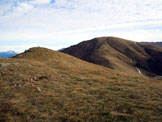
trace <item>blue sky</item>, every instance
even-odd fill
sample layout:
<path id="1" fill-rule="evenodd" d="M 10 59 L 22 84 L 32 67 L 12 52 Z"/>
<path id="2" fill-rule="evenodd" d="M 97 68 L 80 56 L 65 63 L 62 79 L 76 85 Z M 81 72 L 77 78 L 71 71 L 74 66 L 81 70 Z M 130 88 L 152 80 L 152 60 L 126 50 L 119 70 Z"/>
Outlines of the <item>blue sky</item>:
<path id="1" fill-rule="evenodd" d="M 95 37 L 106 36 L 114 36 L 132 40 L 137 41 L 162 41 L 162 0 L 143 0 L 145 1 L 137 0 L 0 0 L 0 51 L 13 50 L 20 52 L 24 51 L 24 50 L 34 46 L 41 46 L 57 50 L 80 42 L 86 40 L 91 39 Z"/>

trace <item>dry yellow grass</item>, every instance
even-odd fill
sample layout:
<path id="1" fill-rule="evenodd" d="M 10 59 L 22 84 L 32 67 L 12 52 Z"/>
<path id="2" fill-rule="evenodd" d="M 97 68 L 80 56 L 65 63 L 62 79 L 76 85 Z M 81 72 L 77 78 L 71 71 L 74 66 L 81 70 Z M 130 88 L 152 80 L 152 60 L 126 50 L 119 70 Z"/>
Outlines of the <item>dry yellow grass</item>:
<path id="1" fill-rule="evenodd" d="M 82 61 L 71 56 L 50 50 L 43 48 L 34 48 L 20 55 L 16 58 L 6 59 L 0 59 L 0 63 L 9 63 L 9 66 L 0 67 L 0 121 L 21 122 L 60 122 L 64 121 L 75 122 L 96 122 L 100 121 L 104 122 L 113 121 L 142 121 L 140 122 L 149 121 L 161 121 L 162 117 L 162 80 L 156 80 L 143 77 L 132 77 L 120 72 L 100 66 Z"/>

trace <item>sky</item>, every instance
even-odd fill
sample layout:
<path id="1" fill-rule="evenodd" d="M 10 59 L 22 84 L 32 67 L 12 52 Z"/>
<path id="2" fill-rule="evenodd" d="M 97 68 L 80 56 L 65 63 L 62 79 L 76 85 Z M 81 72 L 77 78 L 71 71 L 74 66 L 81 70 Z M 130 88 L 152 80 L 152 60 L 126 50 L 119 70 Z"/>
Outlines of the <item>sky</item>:
<path id="1" fill-rule="evenodd" d="M 0 51 L 13 50 L 17 52 L 21 52 L 31 47 L 39 46 L 48 48 L 56 50 L 70 46 L 78 43 L 82 41 L 91 39 L 96 37 L 109 36 L 113 36 L 131 40 L 136 41 L 162 41 L 162 0 L 98 0 L 0 0 Z"/>

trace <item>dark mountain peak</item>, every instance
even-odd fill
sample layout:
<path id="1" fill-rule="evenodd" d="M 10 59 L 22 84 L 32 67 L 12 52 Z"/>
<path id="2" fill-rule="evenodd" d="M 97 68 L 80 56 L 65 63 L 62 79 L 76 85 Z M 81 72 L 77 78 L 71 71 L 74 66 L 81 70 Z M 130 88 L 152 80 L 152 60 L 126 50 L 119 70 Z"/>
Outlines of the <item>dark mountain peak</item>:
<path id="1" fill-rule="evenodd" d="M 102 43 L 115 41 L 120 42 L 124 42 L 122 43 L 126 42 L 130 42 L 130 40 L 128 40 L 116 37 L 111 36 L 109 37 L 97 37 L 90 40 L 84 41 L 86 42 L 90 41 L 92 43 Z"/>
<path id="2" fill-rule="evenodd" d="M 74 45 L 69 47 L 68 49 L 71 50 L 70 48 L 75 48 L 77 45 L 78 51 L 79 49 L 83 50 L 81 49 L 87 50 L 91 50 L 91 51 L 95 49 L 99 49 L 98 48 L 103 46 L 104 45 L 110 45 L 108 44 L 112 45 L 110 44 L 114 45 L 113 44 L 115 45 L 115 43 L 118 44 L 124 44 L 128 43 L 132 44 L 136 44 L 137 43 L 129 40 L 126 40 L 121 38 L 115 37 L 98 37 L 96 38 L 92 38 L 94 39 L 84 41 L 79 43 L 80 44 Z M 67 49 L 65 47 L 64 49 L 63 49 L 59 52 L 63 52 Z"/>
<path id="3" fill-rule="evenodd" d="M 109 36 L 111 37 L 101 37 L 93 38 L 100 42 L 109 42 L 113 41 L 125 43 L 128 42 L 133 42 L 134 44 L 134 41 L 130 40 L 124 39 L 117 37 Z M 93 40 L 93 39 L 92 38 L 92 40 Z"/>
<path id="4" fill-rule="evenodd" d="M 151 46 L 144 44 L 138 43 L 134 41 L 124 39 L 115 37 L 99 37 L 91 40 L 85 41 L 78 44 L 62 50 L 61 52 L 66 53 L 86 61 L 97 64 L 124 72 L 128 73 L 129 74 L 139 74 L 138 70 L 136 69 L 141 69 L 143 74 L 150 75 L 156 74 L 157 75 L 162 75 L 162 49 L 161 47 L 157 48 L 157 47 L 151 45 Z"/>

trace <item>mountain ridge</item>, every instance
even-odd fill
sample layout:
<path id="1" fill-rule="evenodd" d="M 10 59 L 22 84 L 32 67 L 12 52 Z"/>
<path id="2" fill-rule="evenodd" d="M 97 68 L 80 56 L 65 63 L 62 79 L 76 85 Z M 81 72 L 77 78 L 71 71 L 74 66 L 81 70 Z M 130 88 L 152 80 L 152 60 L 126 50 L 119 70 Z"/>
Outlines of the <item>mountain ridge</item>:
<path id="1" fill-rule="evenodd" d="M 160 68 L 162 63 L 160 60 L 162 59 L 162 48 L 160 47 L 156 47 L 149 45 L 136 42 L 115 37 L 98 37 L 100 38 L 95 38 L 91 40 L 85 41 L 78 44 L 65 49 L 60 52 L 66 53 L 86 61 L 97 64 L 114 69 L 125 72 L 129 74 L 139 74 L 137 70 L 137 68 L 141 70 L 142 74 L 149 76 L 162 75 L 162 68 Z M 129 69 L 128 70 L 128 71 L 125 70 Z"/>
<path id="2" fill-rule="evenodd" d="M 5 58 L 13 57 L 14 56 L 18 54 L 19 53 L 17 53 L 14 51 L 8 50 L 10 51 L 0 52 L 0 57 Z"/>
<path id="3" fill-rule="evenodd" d="M 158 42 L 140 42 L 144 44 L 148 44 L 158 46 L 162 47 L 162 42 L 160 41 Z"/>

